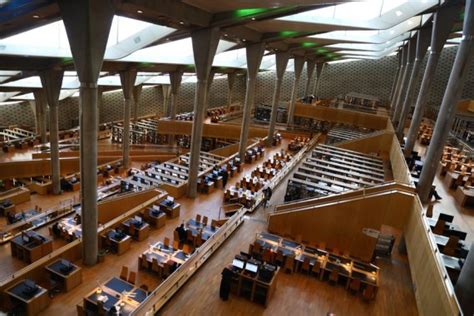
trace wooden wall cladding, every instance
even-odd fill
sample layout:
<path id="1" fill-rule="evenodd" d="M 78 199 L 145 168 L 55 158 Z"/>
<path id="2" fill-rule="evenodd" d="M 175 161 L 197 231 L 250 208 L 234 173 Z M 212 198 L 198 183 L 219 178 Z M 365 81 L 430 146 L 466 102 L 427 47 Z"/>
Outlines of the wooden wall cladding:
<path id="1" fill-rule="evenodd" d="M 391 143 L 390 148 L 390 158 L 392 171 L 393 175 L 393 179 L 398 182 L 410 185 L 412 185 L 411 181 L 411 177 L 409 171 L 404 155 L 399 145 L 397 138 L 395 134 L 393 134 Z"/>
<path id="2" fill-rule="evenodd" d="M 34 160 L 7 162 L 0 163 L 0 179 L 21 178 L 49 175 L 51 174 L 51 166 L 50 159 L 38 159 Z M 79 171 L 79 158 L 60 158 L 60 169 L 61 175 L 71 174 Z M 97 160 L 98 165 L 105 164 L 116 159 L 118 157 L 99 157 Z"/>
<path id="3" fill-rule="evenodd" d="M 394 191 L 389 191 L 368 196 L 320 205 L 315 207 L 309 207 L 305 210 L 283 212 L 270 215 L 269 220 L 268 230 L 281 235 L 288 234 L 294 236 L 301 234 L 303 240 L 315 242 L 325 242 L 328 248 L 336 248 L 349 251 L 354 256 L 366 260 L 370 260 L 374 251 L 376 239 L 367 236 L 362 232 L 363 228 L 369 228 L 380 230 L 382 225 L 388 225 L 403 231 L 411 205 L 412 195 Z"/>
<path id="4" fill-rule="evenodd" d="M 382 116 L 347 110 L 305 104 L 297 102 L 295 106 L 295 116 L 311 118 L 318 120 L 327 121 L 335 123 L 339 123 L 380 130 L 386 129 L 388 119 L 386 116 Z"/>
<path id="5" fill-rule="evenodd" d="M 454 290 L 448 288 L 451 287 L 449 279 L 445 270 L 441 265 L 441 261 L 435 242 L 429 240 L 431 238 L 427 232 L 429 227 L 424 223 L 421 203 L 417 196 L 414 197 L 409 214 L 405 232 L 405 239 L 410 266 L 411 275 L 414 285 L 414 290 L 417 303 L 418 311 L 421 315 L 460 315 L 459 308 L 454 294 Z"/>

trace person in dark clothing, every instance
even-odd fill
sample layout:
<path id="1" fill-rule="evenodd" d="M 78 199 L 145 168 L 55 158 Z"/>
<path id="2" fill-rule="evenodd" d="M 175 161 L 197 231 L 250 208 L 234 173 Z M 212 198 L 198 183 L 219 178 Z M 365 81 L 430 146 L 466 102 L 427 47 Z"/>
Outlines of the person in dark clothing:
<path id="1" fill-rule="evenodd" d="M 439 200 L 443 198 L 437 193 L 436 188 L 437 187 L 433 186 L 432 187 L 429 194 L 429 199 L 431 200 L 433 196 L 434 196 L 436 200 Z"/>
<path id="2" fill-rule="evenodd" d="M 230 293 L 231 284 L 234 273 L 231 266 L 228 266 L 223 269 L 222 274 L 221 272 L 222 276 L 220 287 L 220 298 L 225 301 L 227 301 Z"/>
<path id="3" fill-rule="evenodd" d="M 186 229 L 184 228 L 184 224 L 182 224 L 176 228 L 176 230 L 178 233 L 179 238 L 180 242 L 180 243 L 184 243 L 186 239 Z"/>
<path id="4" fill-rule="evenodd" d="M 270 187 L 266 187 L 268 188 L 264 189 L 263 194 L 264 192 L 264 207 L 266 208 L 268 206 L 268 202 L 269 202 L 272 196 L 272 191 Z"/>
<path id="5" fill-rule="evenodd" d="M 225 188 L 227 183 L 228 178 L 228 174 L 226 170 L 224 169 L 220 170 L 222 171 L 223 188 Z"/>

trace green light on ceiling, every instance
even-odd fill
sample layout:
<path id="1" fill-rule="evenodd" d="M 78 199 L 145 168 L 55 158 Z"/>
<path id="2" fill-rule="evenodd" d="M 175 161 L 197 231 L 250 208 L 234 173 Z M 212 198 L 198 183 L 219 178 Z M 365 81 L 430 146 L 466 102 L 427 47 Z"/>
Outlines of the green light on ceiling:
<path id="1" fill-rule="evenodd" d="M 281 31 L 280 33 L 279 31 L 279 36 L 286 37 L 291 37 L 296 36 L 300 33 L 296 31 Z"/>
<path id="2" fill-rule="evenodd" d="M 317 46 L 319 44 L 312 42 L 303 42 L 301 45 L 301 46 L 306 48 L 311 47 Z"/>
<path id="3" fill-rule="evenodd" d="M 317 48 L 316 51 L 318 54 L 324 54 L 328 52 L 328 50 L 324 48 Z"/>
<path id="4" fill-rule="evenodd" d="M 73 59 L 69 57 L 65 57 L 63 58 L 62 59 L 62 64 L 68 64 L 73 63 Z"/>
<path id="5" fill-rule="evenodd" d="M 330 58 L 332 58 L 336 56 L 332 53 L 327 53 L 326 56 Z"/>
<path id="6" fill-rule="evenodd" d="M 243 9 L 239 9 L 234 11 L 233 14 L 236 17 L 248 17 L 269 11 L 269 9 L 265 8 L 245 8 Z"/>

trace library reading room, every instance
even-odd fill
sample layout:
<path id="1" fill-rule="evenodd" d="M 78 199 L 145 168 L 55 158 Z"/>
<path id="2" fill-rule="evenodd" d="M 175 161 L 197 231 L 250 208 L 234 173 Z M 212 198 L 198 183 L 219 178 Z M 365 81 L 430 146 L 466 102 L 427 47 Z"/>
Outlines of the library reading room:
<path id="1" fill-rule="evenodd" d="M 166 315 L 374 316 L 474 316 L 474 0 L 8 0 L 0 0 L 0 316 Z"/>

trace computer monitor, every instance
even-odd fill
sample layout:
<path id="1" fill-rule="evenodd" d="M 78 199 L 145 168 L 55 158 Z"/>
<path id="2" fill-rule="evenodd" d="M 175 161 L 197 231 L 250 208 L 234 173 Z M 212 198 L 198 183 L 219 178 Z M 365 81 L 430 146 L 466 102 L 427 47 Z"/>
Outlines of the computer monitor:
<path id="1" fill-rule="evenodd" d="M 168 195 L 166 199 L 168 203 L 172 204 L 173 202 L 174 204 L 174 197 L 169 195 Z"/>
<path id="2" fill-rule="evenodd" d="M 136 222 L 141 223 L 142 219 L 140 216 L 134 216 L 135 223 Z"/>
<path id="3" fill-rule="evenodd" d="M 30 236 L 24 233 L 23 232 L 22 237 L 23 242 L 28 243 L 30 242 Z"/>
<path id="4" fill-rule="evenodd" d="M 27 279 L 24 282 L 24 284 L 28 289 L 33 290 L 37 288 L 37 285 L 33 280 Z"/>
<path id="5" fill-rule="evenodd" d="M 257 273 L 258 269 L 258 266 L 250 262 L 247 262 L 245 266 L 245 270 L 252 273 Z"/>
<path id="6" fill-rule="evenodd" d="M 245 265 L 246 264 L 242 261 L 237 259 L 233 259 L 232 266 L 233 266 L 239 269 L 243 269 Z"/>

